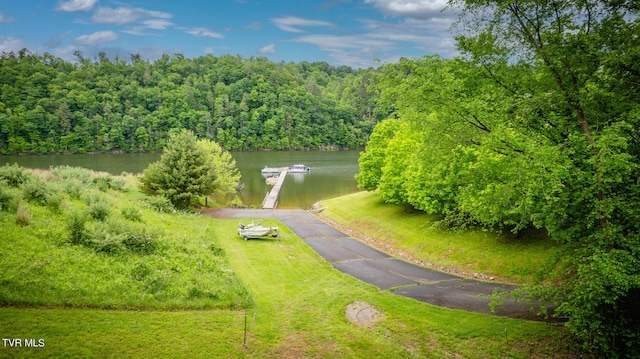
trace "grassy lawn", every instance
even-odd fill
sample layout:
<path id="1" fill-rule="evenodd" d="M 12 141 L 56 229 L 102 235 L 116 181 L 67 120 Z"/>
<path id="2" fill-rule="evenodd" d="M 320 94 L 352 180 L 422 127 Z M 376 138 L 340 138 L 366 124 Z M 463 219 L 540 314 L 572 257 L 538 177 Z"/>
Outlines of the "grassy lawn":
<path id="1" fill-rule="evenodd" d="M 476 358 L 499 357 L 570 357 L 561 338 L 562 330 L 551 324 L 510 319 L 439 308 L 379 290 L 335 270 L 288 230 L 284 229 L 282 239 L 242 241 L 235 233 L 237 220 L 209 219 L 234 271 L 251 292 L 255 305 L 244 310 L 172 311 L 118 311 L 72 308 L 0 308 L 1 334 L 3 338 L 45 338 L 46 345 L 42 348 L 1 348 L 0 357 L 92 356 L 103 357 L 212 357 L 311 357 L 324 358 L 457 357 Z M 345 316 L 346 306 L 356 300 L 367 301 L 387 316 L 373 327 L 363 327 L 350 323 Z M 247 345 L 243 345 L 245 313 L 251 332 Z"/>
<path id="2" fill-rule="evenodd" d="M 26 200 L 27 192 L 5 186 L 1 188 L 0 233 L 0 337 L 7 340 L 0 347 L 0 358 L 69 357 L 230 357 L 338 358 L 457 357 L 473 358 L 514 357 L 572 357 L 564 342 L 562 328 L 554 324 L 517 320 L 439 308 L 379 290 L 336 270 L 289 230 L 276 221 L 264 220 L 264 225 L 275 224 L 282 228 L 281 238 L 244 241 L 235 233 L 239 220 L 217 219 L 191 214 L 163 213 L 150 209 L 135 188 L 135 178 L 128 178 L 124 190 L 99 191 L 91 186 L 78 198 L 54 187 L 47 187 L 51 194 L 63 196 L 59 207 L 54 200 L 47 200 L 44 204 Z M 371 303 L 387 317 L 372 326 L 364 327 L 349 322 L 345 314 L 346 306 L 357 300 Z M 93 213 L 96 196 L 108 204 L 108 216 L 102 220 L 88 219 L 74 241 L 72 221 L 79 211 Z M 29 214 L 28 226 L 16 224 L 19 196 L 24 197 Z M 21 347 L 10 347 L 8 339 L 20 339 Z M 249 334 L 245 338 L 245 317 Z M 27 348 L 29 342 L 40 346 Z"/>
<path id="3" fill-rule="evenodd" d="M 385 204 L 374 192 L 359 192 L 354 194 L 323 201 L 322 206 L 327 208 L 321 214 L 331 220 L 354 231 L 356 235 L 370 237 L 380 241 L 378 245 L 396 248 L 418 260 L 427 266 L 465 275 L 471 277 L 478 277 L 486 279 L 492 277 L 507 282 L 519 283 L 543 280 L 553 280 L 561 275 L 563 248 L 547 237 L 544 232 L 532 230 L 523 233 L 517 237 L 509 233 L 497 234 L 492 232 L 480 230 L 453 233 L 433 228 L 432 224 L 437 218 L 415 210 L 408 206 Z"/>

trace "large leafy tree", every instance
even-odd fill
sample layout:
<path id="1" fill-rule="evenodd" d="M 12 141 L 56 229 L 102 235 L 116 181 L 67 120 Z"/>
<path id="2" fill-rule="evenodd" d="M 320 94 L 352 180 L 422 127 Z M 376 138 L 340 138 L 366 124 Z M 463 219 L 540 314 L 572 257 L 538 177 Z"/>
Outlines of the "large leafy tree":
<path id="1" fill-rule="evenodd" d="M 177 208 L 185 209 L 200 196 L 214 193 L 223 194 L 234 192 L 240 177 L 234 161 L 229 154 L 222 151 L 219 145 L 207 140 L 199 140 L 190 130 L 182 130 L 181 132 L 171 135 L 165 147 L 160 160 L 149 165 L 140 179 L 140 188 L 146 194 L 166 196 Z"/>
<path id="2" fill-rule="evenodd" d="M 460 223 L 502 227 L 516 232 L 528 225 L 546 229 L 551 236 L 574 250 L 570 262 L 574 264 L 558 294 L 558 314 L 568 317 L 567 327 L 588 347 L 612 354 L 637 356 L 640 345 L 640 317 L 637 305 L 640 295 L 640 52 L 640 26 L 637 3 L 629 1 L 555 0 L 456 0 L 451 3 L 462 10 L 458 42 L 464 58 L 455 60 L 432 58 L 401 61 L 383 68 L 381 106 L 396 109 L 395 115 L 412 130 L 396 132 L 391 140 L 374 148 L 385 149 L 385 164 L 372 167 L 381 170 L 376 188 L 390 201 L 403 200 L 430 213 L 439 213 Z M 398 163 L 405 167 L 405 173 L 397 174 Z M 372 173 L 361 173 L 360 178 L 367 179 Z M 413 138 L 414 146 L 398 146 L 411 143 L 407 138 Z M 396 171 L 387 177 L 385 171 Z"/>
<path id="3" fill-rule="evenodd" d="M 640 321 L 637 304 L 640 297 L 640 192 L 638 181 L 640 177 L 639 137 L 640 119 L 640 26 L 638 2 L 632 1 L 561 0 L 512 0 L 508 1 L 454 0 L 453 4 L 462 6 L 465 31 L 458 39 L 464 54 L 482 69 L 485 76 L 512 93 L 508 119 L 521 130 L 543 138 L 556 150 L 556 171 L 565 175 L 559 177 L 561 188 L 540 199 L 550 202 L 553 206 L 539 206 L 544 210 L 531 220 L 547 228 L 554 237 L 579 247 L 576 257 L 576 275 L 569 283 L 567 296 L 560 305 L 559 312 L 569 317 L 568 326 L 590 347 L 625 355 L 638 355 L 640 344 Z M 530 69 L 528 74 L 515 78 L 508 69 L 518 67 Z"/>

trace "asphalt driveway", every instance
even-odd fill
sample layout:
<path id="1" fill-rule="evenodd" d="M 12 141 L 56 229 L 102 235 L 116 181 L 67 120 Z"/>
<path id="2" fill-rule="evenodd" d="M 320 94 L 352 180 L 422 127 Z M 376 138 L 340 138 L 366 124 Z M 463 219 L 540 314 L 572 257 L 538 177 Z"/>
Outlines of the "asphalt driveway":
<path id="1" fill-rule="evenodd" d="M 541 319 L 532 312 L 529 304 L 521 302 L 517 303 L 508 298 L 503 305 L 497 308 L 495 313 L 491 313 L 488 296 L 497 288 L 511 292 L 516 286 L 468 279 L 418 266 L 395 258 L 364 243 L 350 237 L 303 210 L 294 210 L 278 209 L 274 210 L 252 209 L 210 209 L 204 212 L 212 216 L 222 218 L 246 218 L 250 219 L 267 218 L 274 218 L 282 222 L 307 244 L 338 270 L 384 290 L 389 290 L 393 293 L 434 305 L 449 308 L 526 319 Z"/>

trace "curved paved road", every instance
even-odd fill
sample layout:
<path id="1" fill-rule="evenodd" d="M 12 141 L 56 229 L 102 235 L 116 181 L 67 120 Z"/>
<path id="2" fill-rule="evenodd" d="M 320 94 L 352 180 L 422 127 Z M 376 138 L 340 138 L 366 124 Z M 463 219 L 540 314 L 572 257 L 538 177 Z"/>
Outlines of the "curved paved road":
<path id="1" fill-rule="evenodd" d="M 308 245 L 340 271 L 385 290 L 437 306 L 525 319 L 542 319 L 534 314 L 527 303 L 516 303 L 510 299 L 506 300 L 505 304 L 497 308 L 495 313 L 490 312 L 488 297 L 496 287 L 510 292 L 516 286 L 467 279 L 449 274 L 425 268 L 394 258 L 389 255 L 348 236 L 325 223 L 316 217 L 303 210 L 223 209 L 209 209 L 204 213 L 221 218 L 275 218 L 288 227 Z"/>

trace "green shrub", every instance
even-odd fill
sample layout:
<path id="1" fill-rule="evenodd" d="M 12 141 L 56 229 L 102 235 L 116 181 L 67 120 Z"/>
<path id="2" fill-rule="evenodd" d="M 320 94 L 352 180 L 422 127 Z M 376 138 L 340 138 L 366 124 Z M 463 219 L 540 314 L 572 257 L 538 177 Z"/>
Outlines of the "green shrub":
<path id="1" fill-rule="evenodd" d="M 51 191 L 48 193 L 46 193 L 45 197 L 45 201 L 48 208 L 52 210 L 53 212 L 58 213 L 60 212 L 63 206 L 63 198 L 61 194 L 59 192 L 55 191 Z"/>
<path id="2" fill-rule="evenodd" d="M 115 190 L 122 191 L 124 190 L 126 183 L 126 181 L 122 178 L 116 178 L 118 177 L 114 178 L 113 179 L 111 183 L 111 188 Z"/>
<path id="3" fill-rule="evenodd" d="M 147 203 L 149 207 L 157 211 L 162 212 L 175 212 L 175 208 L 169 199 L 163 196 L 148 196 L 147 199 Z"/>
<path id="4" fill-rule="evenodd" d="M 124 218 L 130 221 L 135 222 L 143 222 L 141 213 L 139 209 L 134 207 L 126 207 L 121 209 L 121 213 Z"/>
<path id="5" fill-rule="evenodd" d="M 109 216 L 110 212 L 110 205 L 106 202 L 101 200 L 97 200 L 92 202 L 87 209 L 89 215 L 94 219 L 98 221 L 104 221 Z"/>
<path id="6" fill-rule="evenodd" d="M 76 179 L 66 179 L 63 183 L 63 188 L 64 192 L 68 194 L 72 199 L 80 199 L 85 193 L 85 185 L 80 181 Z"/>
<path id="7" fill-rule="evenodd" d="M 13 165 L 7 165 L 0 166 L 0 179 L 4 179 L 9 185 L 13 187 L 17 187 L 21 185 L 29 179 L 33 177 L 33 174 L 24 171 L 24 168 L 21 167 L 14 163 Z"/>
<path id="8" fill-rule="evenodd" d="M 83 244 L 88 247 L 93 249 L 98 253 L 102 253 L 116 255 L 125 252 L 125 249 L 122 243 L 124 238 L 124 235 L 114 232 L 107 223 L 99 222 L 93 223 L 86 226 L 85 233 L 86 238 Z"/>
<path id="9" fill-rule="evenodd" d="M 71 243 L 76 244 L 80 244 L 84 242 L 85 234 L 85 225 L 87 221 L 87 217 L 85 213 L 81 211 L 76 209 L 67 216 L 65 221 L 67 230 L 70 232 L 70 237 Z"/>
<path id="10" fill-rule="evenodd" d="M 0 211 L 5 211 L 10 209 L 13 201 L 14 200 L 14 196 L 9 189 L 10 188 L 6 188 L 6 181 L 2 180 L 0 180 Z"/>
<path id="11" fill-rule="evenodd" d="M 45 181 L 34 175 L 33 177 L 24 182 L 22 186 L 23 192 L 23 196 L 27 201 L 41 205 L 47 205 L 47 196 L 51 190 L 48 185 Z"/>
<path id="12" fill-rule="evenodd" d="M 106 175 L 101 175 L 94 177 L 93 182 L 99 190 L 105 192 L 109 190 L 109 189 L 120 190 L 120 191 L 124 189 L 126 183 L 124 179 L 120 178 L 115 178 L 111 175 L 105 174 Z"/>
<path id="13" fill-rule="evenodd" d="M 124 234 L 124 238 L 122 244 L 130 251 L 134 253 L 143 254 L 152 254 L 156 252 L 159 248 L 159 242 L 154 237 L 154 235 L 143 230 L 139 231 L 132 231 Z"/>
<path id="14" fill-rule="evenodd" d="M 63 166 L 58 166 L 56 167 L 51 167 L 50 172 L 60 179 L 65 180 L 63 181 L 79 182 L 80 184 L 87 185 L 91 183 L 91 178 L 92 172 L 91 170 L 79 167 Z"/>
<path id="15" fill-rule="evenodd" d="M 30 225 L 31 221 L 31 216 L 30 212 L 26 206 L 23 202 L 24 201 L 20 201 L 18 205 L 16 216 L 16 222 L 17 224 L 22 226 L 26 226 Z"/>
<path id="16" fill-rule="evenodd" d="M 105 192 L 112 188 L 112 177 L 108 175 L 100 175 L 93 178 L 93 182 L 100 191 Z"/>

